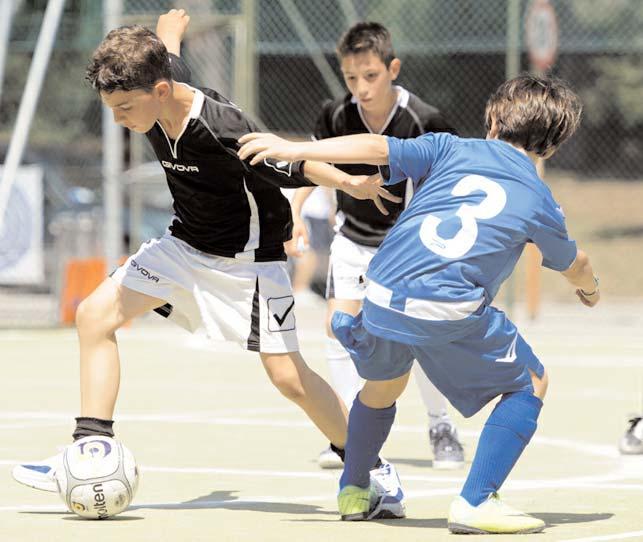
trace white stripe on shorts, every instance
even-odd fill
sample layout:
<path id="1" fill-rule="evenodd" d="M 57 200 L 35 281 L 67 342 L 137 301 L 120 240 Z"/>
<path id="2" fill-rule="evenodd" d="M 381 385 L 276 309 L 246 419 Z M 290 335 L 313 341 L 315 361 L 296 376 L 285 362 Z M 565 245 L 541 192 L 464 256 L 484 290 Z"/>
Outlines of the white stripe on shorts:
<path id="1" fill-rule="evenodd" d="M 433 321 L 452 321 L 465 319 L 476 311 L 483 302 L 483 298 L 474 301 L 452 302 L 438 301 L 414 298 L 406 298 L 405 307 L 403 311 L 395 309 L 390 306 L 393 293 L 392 290 L 370 280 L 366 289 L 366 298 L 374 304 L 390 310 L 402 313 L 415 318 Z"/>

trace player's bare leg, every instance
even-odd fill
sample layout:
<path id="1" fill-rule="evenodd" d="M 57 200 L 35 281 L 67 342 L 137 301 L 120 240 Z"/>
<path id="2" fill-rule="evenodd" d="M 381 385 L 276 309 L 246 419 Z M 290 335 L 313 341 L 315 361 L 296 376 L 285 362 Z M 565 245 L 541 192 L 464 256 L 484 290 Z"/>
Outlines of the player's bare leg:
<path id="1" fill-rule="evenodd" d="M 283 395 L 301 407 L 315 424 L 334 445 L 343 449 L 346 441 L 347 427 L 347 409 L 339 397 L 326 381 L 308 367 L 298 351 L 281 354 L 273 354 L 261 353 L 260 355 L 265 369 L 272 382 Z"/>
<path id="2" fill-rule="evenodd" d="M 112 418 L 120 382 L 120 363 L 115 331 L 132 319 L 164 304 L 163 300 L 140 293 L 119 285 L 108 277 L 96 290 L 79 305 L 76 316 L 76 322 L 80 345 L 81 416 L 108 420 Z"/>
<path id="3" fill-rule="evenodd" d="M 116 340 L 115 331 L 128 321 L 135 317 L 164 304 L 163 300 L 148 296 L 118 285 L 108 277 L 95 291 L 79 305 L 76 316 L 77 329 L 80 341 L 81 413 L 74 432 L 75 439 L 94 434 L 113 436 L 112 425 L 112 417 L 120 383 L 120 364 Z M 62 452 L 43 461 L 20 464 L 13 469 L 13 477 L 19 482 L 34 488 L 47 491 L 57 491 L 54 474 L 61 464 Z"/>
<path id="4" fill-rule="evenodd" d="M 410 376 L 410 372 L 402 376 L 392 380 L 380 381 L 366 381 L 359 395 L 359 399 L 365 406 L 376 409 L 390 408 L 401 395 L 406 387 Z"/>
<path id="5" fill-rule="evenodd" d="M 544 400 L 547 391 L 549 380 L 547 372 L 544 372 L 542 378 L 539 378 L 534 372 L 530 370 L 530 374 L 532 382 L 534 389 L 534 395 L 542 401 Z"/>

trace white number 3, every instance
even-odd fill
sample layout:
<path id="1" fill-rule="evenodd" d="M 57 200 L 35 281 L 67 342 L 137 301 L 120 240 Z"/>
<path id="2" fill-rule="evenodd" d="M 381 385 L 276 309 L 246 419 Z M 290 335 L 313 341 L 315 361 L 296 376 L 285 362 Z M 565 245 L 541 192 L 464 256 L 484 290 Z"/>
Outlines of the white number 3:
<path id="1" fill-rule="evenodd" d="M 477 175 L 471 175 L 463 178 L 456 184 L 451 192 L 453 196 L 465 196 L 475 191 L 483 191 L 487 196 L 478 205 L 462 204 L 455 215 L 461 219 L 462 227 L 452 239 L 444 239 L 438 234 L 437 229 L 442 220 L 437 216 L 430 214 L 423 220 L 420 230 L 420 238 L 424 245 L 430 250 L 437 254 L 447 258 L 458 258 L 466 254 L 475 244 L 478 234 L 478 225 L 476 219 L 489 219 L 494 217 L 502 211 L 506 204 L 506 192 L 499 184 L 487 178 Z"/>

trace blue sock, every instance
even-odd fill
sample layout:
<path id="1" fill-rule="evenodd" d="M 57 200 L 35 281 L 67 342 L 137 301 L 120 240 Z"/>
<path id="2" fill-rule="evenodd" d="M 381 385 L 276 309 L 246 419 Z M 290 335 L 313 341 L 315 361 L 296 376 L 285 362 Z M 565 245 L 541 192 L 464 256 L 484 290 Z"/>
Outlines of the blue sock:
<path id="1" fill-rule="evenodd" d="M 498 490 L 507 477 L 536 430 L 538 416 L 542 407 L 542 401 L 529 392 L 517 392 L 504 395 L 489 417 L 481 434 L 473 463 L 461 494 L 472 506 L 477 506 L 486 500 L 490 494 Z"/>
<path id="2" fill-rule="evenodd" d="M 370 471 L 378 461 L 379 453 L 389 433 L 395 418 L 396 408 L 395 402 L 390 408 L 376 409 L 365 406 L 357 395 L 349 414 L 347 442 L 345 448 L 345 459 L 344 470 L 340 479 L 340 488 L 350 485 L 366 488 L 370 483 Z"/>

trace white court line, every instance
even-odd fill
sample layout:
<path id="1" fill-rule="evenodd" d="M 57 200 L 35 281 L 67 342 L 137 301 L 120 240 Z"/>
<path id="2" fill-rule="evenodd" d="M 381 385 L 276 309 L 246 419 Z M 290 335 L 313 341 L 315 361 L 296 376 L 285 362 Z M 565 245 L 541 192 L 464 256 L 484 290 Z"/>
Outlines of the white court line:
<path id="1" fill-rule="evenodd" d="M 625 467 L 606 474 L 593 476 L 583 476 L 553 479 L 538 479 L 510 480 L 503 485 L 503 489 L 513 491 L 540 489 L 565 489 L 569 488 L 608 489 L 643 491 L 643 484 L 629 483 L 613 483 L 631 478 L 631 471 Z M 255 478 L 260 477 L 329 480 L 338 480 L 339 474 L 313 471 L 290 471 L 251 469 L 240 469 L 205 467 L 169 467 L 145 465 L 139 465 L 142 473 L 189 474 L 209 474 L 219 476 L 225 475 Z M 465 477 L 444 477 L 420 475 L 404 475 L 400 476 L 404 482 L 409 482 L 462 484 Z M 0 466 L 13 466 L 19 462 L 14 460 L 0 460 Z"/>
<path id="2" fill-rule="evenodd" d="M 40 421 L 35 421 L 31 423 L 12 423 L 0 424 L 0 430 L 19 429 L 33 428 L 52 427 L 56 427 L 61 425 L 61 422 Z"/>
<path id="3" fill-rule="evenodd" d="M 643 538 L 643 530 L 641 531 L 635 531 L 616 534 L 574 539 L 568 539 L 560 542 L 594 542 L 623 539 L 639 537 Z"/>
<path id="4" fill-rule="evenodd" d="M 153 422 L 216 425 L 229 426 L 284 427 L 291 429 L 296 428 L 315 428 L 311 421 L 305 420 L 281 420 L 257 418 L 227 417 L 206 413 L 197 414 L 124 414 L 119 416 L 119 420 L 133 422 Z M 621 457 L 615 446 L 597 444 L 535 435 L 532 439 L 532 443 L 553 447 L 567 449 L 588 455 L 617 459 Z M 67 424 L 76 414 L 60 412 L 51 413 L 33 412 L 0 412 L 0 419 L 11 420 L 56 420 Z M 403 433 L 424 433 L 427 428 L 423 425 L 412 426 L 406 425 L 394 425 L 391 431 Z M 464 436 L 475 438 L 480 436 L 480 431 L 460 430 L 459 433 Z M 250 413 L 261 413 L 261 409 L 250 409 Z M 293 409 L 286 411 L 298 412 Z"/>

